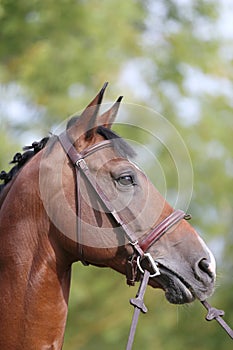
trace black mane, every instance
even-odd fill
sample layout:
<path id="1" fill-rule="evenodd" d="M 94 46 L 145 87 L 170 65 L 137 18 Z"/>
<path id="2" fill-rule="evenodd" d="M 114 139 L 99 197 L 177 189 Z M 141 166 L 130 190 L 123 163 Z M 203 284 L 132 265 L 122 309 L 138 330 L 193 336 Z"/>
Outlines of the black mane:
<path id="1" fill-rule="evenodd" d="M 44 138 L 38 142 L 33 142 L 31 146 L 26 146 L 22 149 L 26 152 L 20 153 L 19 152 L 14 155 L 13 160 L 9 163 L 11 164 L 15 164 L 8 173 L 3 170 L 0 174 L 0 181 L 4 181 L 3 182 L 0 186 L 0 194 L 3 189 L 12 179 L 25 164 L 37 153 L 46 146 L 47 143 L 50 137 L 46 137 Z"/>
<path id="2" fill-rule="evenodd" d="M 33 142 L 31 146 L 26 146 L 22 149 L 26 152 L 20 153 L 16 153 L 13 158 L 10 164 L 15 164 L 8 173 L 3 170 L 0 174 L 0 179 L 3 183 L 0 186 L 0 194 L 3 189 L 12 179 L 27 162 L 36 154 L 46 146 L 50 138 L 53 137 L 49 136 L 42 139 L 38 142 L 37 141 Z M 129 158 L 133 158 L 136 154 L 130 145 L 123 139 L 113 131 L 109 129 L 102 126 L 98 126 L 97 132 L 107 140 L 112 140 L 113 146 L 116 151 L 120 156 Z M 54 137 L 54 141 L 50 147 L 57 141 L 57 137 Z M 72 122 L 68 121 L 67 128 L 69 128 Z"/>

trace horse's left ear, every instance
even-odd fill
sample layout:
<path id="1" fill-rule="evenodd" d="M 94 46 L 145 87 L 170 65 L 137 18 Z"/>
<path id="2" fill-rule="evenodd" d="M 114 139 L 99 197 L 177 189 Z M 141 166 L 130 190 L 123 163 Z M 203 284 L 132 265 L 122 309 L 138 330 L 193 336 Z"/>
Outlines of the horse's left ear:
<path id="1" fill-rule="evenodd" d="M 123 98 L 123 96 L 120 96 L 111 108 L 101 115 L 98 119 L 99 120 L 99 124 L 105 127 L 110 129 L 117 115 L 118 110 L 120 105 L 120 103 Z"/>

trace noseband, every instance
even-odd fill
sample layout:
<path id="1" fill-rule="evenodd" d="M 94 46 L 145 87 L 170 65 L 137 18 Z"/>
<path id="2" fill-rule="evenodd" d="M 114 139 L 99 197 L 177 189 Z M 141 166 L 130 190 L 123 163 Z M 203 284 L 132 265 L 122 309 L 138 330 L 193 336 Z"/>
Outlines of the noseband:
<path id="1" fill-rule="evenodd" d="M 131 350 L 132 348 L 137 323 L 140 312 L 146 313 L 147 309 L 143 301 L 146 288 L 150 278 L 160 275 L 159 269 L 151 254 L 146 251 L 157 241 L 171 228 L 176 224 L 183 219 L 188 220 L 192 217 L 181 210 L 176 210 L 167 217 L 142 238 L 138 239 L 114 208 L 106 195 L 95 180 L 88 167 L 85 158 L 94 153 L 106 147 L 112 147 L 112 140 L 106 140 L 89 147 L 79 153 L 77 151 L 71 142 L 66 132 L 64 132 L 57 137 L 74 167 L 76 174 L 76 186 L 77 226 L 77 239 L 80 259 L 84 265 L 88 265 L 85 259 L 80 238 L 81 232 L 81 207 L 80 184 L 80 175 L 82 174 L 89 183 L 101 201 L 107 213 L 111 215 L 117 224 L 121 227 L 128 242 L 133 248 L 134 252 L 128 259 L 126 266 L 126 274 L 127 284 L 134 285 L 136 281 L 141 280 L 138 292 L 135 298 L 131 299 L 130 302 L 135 308 L 126 350 Z M 208 314 L 206 318 L 209 321 L 215 319 L 224 329 L 233 340 L 233 331 L 222 318 L 224 312 L 210 306 L 207 301 L 202 301 L 203 306 L 208 310 Z M 142 259 L 146 259 L 150 267 L 143 270 L 141 263 Z M 151 273 L 149 269 L 153 271 Z"/>

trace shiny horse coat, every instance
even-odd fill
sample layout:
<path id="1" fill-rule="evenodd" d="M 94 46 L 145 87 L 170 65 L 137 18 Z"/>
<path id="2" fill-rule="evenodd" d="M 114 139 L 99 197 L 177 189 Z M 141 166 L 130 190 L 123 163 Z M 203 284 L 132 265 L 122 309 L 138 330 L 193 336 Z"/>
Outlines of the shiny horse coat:
<path id="1" fill-rule="evenodd" d="M 80 176 L 80 190 L 81 206 L 78 210 L 76 192 L 75 170 L 57 137 L 53 136 L 43 144 L 42 148 L 26 161 L 3 187 L 0 194 L 0 301 L 1 305 L 0 322 L 1 327 L 0 340 L 0 349 L 5 350 L 62 349 L 70 285 L 71 265 L 76 261 L 84 260 L 90 264 L 109 267 L 126 275 L 127 262 L 134 252 L 134 248 L 126 238 L 122 229 L 109 214 L 84 177 Z M 112 145 L 88 156 L 86 160 L 89 169 L 97 184 L 104 192 L 121 218 L 134 234 L 137 240 L 142 240 L 155 227 L 174 211 L 152 184 L 147 177 L 129 158 L 133 155 L 133 151 L 121 138 L 110 130 L 115 119 L 121 98 L 109 110 L 98 117 L 98 112 L 106 85 L 78 118 L 72 119 L 67 125 L 67 135 L 78 153 L 83 152 L 88 148 L 109 139 Z M 149 280 L 149 284 L 155 288 L 162 288 L 165 292 L 166 297 L 170 302 L 179 304 L 190 302 L 197 298 L 204 301 L 213 292 L 215 279 L 215 261 L 211 252 L 194 229 L 186 220 L 182 219 L 155 243 L 149 247 L 148 251 L 158 266 L 161 274 Z M 81 219 L 81 231 L 77 232 L 77 215 L 79 211 Z"/>

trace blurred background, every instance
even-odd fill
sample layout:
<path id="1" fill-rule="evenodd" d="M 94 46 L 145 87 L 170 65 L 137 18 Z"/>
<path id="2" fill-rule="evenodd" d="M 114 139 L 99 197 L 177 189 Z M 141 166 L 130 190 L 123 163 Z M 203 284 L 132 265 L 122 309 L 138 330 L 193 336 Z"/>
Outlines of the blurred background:
<path id="1" fill-rule="evenodd" d="M 233 260 L 232 256 L 233 242 L 233 193 L 232 189 L 233 173 L 233 120 L 232 115 L 233 93 L 233 2 L 229 0 L 130 0 L 126 1 L 112 0 L 55 0 L 40 1 L 34 0 L 0 0 L 0 169 L 8 170 L 13 155 L 24 145 L 40 139 L 70 115 L 82 109 L 96 94 L 105 81 L 111 82 L 105 97 L 110 101 L 114 100 L 120 95 L 124 95 L 124 101 L 150 107 L 165 116 L 180 133 L 190 153 L 194 176 L 192 197 L 188 211 L 193 215 L 192 223 L 200 232 L 216 256 L 218 268 L 217 290 L 210 301 L 217 307 L 227 310 L 225 318 L 233 327 Z M 136 294 L 136 288 L 126 286 L 124 277 L 108 269 L 99 269 L 74 265 L 64 350 L 124 349 L 126 342 L 133 310 L 127 301 Z M 149 310 L 148 315 L 141 315 L 133 349 L 171 349 L 227 350 L 232 349 L 232 342 L 216 323 L 207 323 L 204 319 L 206 312 L 198 302 L 188 306 L 176 306 L 168 304 L 162 291 L 156 291 L 149 288 L 146 294 L 146 304 Z M 166 152 L 161 149 L 157 156 L 165 172 L 167 186 L 171 190 L 175 187 L 173 173 L 168 169 Z"/>

